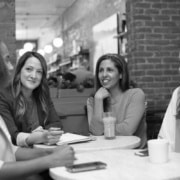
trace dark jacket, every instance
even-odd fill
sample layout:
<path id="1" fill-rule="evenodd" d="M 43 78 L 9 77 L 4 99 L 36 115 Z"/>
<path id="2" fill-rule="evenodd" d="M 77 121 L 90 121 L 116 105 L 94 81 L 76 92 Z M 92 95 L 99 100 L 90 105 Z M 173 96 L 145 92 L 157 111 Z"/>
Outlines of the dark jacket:
<path id="1" fill-rule="evenodd" d="M 27 119 L 26 115 L 24 115 L 21 121 L 20 121 L 15 118 L 16 110 L 16 103 L 15 99 L 12 94 L 11 88 L 9 85 L 5 90 L 1 90 L 0 93 L 0 114 L 3 118 L 7 126 L 12 138 L 13 143 L 16 144 L 16 138 L 19 132 L 24 132 L 31 133 L 29 132 L 28 132 L 28 128 L 25 128 L 27 123 Z M 39 105 L 37 101 L 37 110 L 39 122 L 39 125 L 43 127 L 44 129 L 48 129 L 50 127 L 61 127 L 62 129 L 62 125 L 61 121 L 58 116 L 51 99 L 49 95 L 47 99 L 48 100 L 48 104 L 49 114 L 47 119 L 45 122 L 45 115 L 42 110 L 41 106 Z"/>

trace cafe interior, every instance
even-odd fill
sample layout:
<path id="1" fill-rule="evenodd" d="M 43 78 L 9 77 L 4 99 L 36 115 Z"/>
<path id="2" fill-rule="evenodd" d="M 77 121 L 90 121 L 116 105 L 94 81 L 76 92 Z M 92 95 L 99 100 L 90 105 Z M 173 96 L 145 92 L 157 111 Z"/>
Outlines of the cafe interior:
<path id="1" fill-rule="evenodd" d="M 180 1 L 176 0 L 70 0 L 0 0 L 0 40 L 4 41 L 8 48 L 11 56 L 11 64 L 15 67 L 20 56 L 27 51 L 36 51 L 45 57 L 48 68 L 48 77 L 51 96 L 56 110 L 62 120 L 65 131 L 77 134 L 88 135 L 88 128 L 86 102 L 88 97 L 94 92 L 94 81 L 92 80 L 74 86 L 65 82 L 60 88 L 58 85 L 58 76 L 67 77 L 68 83 L 70 78 L 69 72 L 73 72 L 81 66 L 81 63 L 85 61 L 87 70 L 94 76 L 97 59 L 102 55 L 106 53 L 117 53 L 124 57 L 128 64 L 130 76 L 130 80 L 132 86 L 141 88 L 145 93 L 147 105 L 146 110 L 147 134 L 148 140 L 157 138 L 162 122 L 165 113 L 172 94 L 175 88 L 179 86 L 180 78 L 180 9 Z M 115 180 L 120 178 L 125 179 L 172 179 L 176 177 L 180 178 L 180 174 L 176 168 L 180 162 L 180 156 L 173 155 L 172 166 L 163 167 L 150 165 L 139 157 L 133 157 L 132 152 L 121 150 L 123 153 L 119 157 L 117 148 L 116 146 L 112 158 L 118 161 L 111 161 L 109 144 L 107 144 L 107 149 L 102 154 L 99 147 L 97 154 L 92 150 L 91 156 L 85 157 L 87 150 L 92 148 L 85 145 L 84 153 L 78 155 L 79 158 L 83 158 L 83 162 L 92 158 L 97 160 L 97 156 L 103 157 L 107 156 L 107 162 L 112 165 L 112 174 L 106 174 L 106 178 L 98 170 L 93 176 L 92 172 L 87 172 L 90 179 L 110 179 Z M 83 179 L 83 174 L 68 174 L 62 169 L 51 169 L 51 177 L 55 179 L 59 179 L 59 173 L 61 173 L 68 179 Z M 120 164 L 120 171 L 125 171 L 128 173 L 119 175 L 117 162 Z M 130 163 L 125 162 L 124 155 L 127 161 L 134 161 L 137 166 L 136 168 Z M 78 144 L 77 150 L 81 151 L 83 145 Z M 174 165 L 175 169 L 172 174 L 169 169 Z M 122 161 L 118 160 L 122 157 Z"/>

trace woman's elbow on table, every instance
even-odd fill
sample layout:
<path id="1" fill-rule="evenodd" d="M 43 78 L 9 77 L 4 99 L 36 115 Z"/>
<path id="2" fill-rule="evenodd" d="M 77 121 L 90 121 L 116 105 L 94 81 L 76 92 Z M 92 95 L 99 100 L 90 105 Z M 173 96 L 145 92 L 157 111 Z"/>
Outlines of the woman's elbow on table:
<path id="1" fill-rule="evenodd" d="M 104 132 L 100 131 L 95 130 L 97 131 L 93 130 L 94 131 L 90 130 L 91 133 L 96 136 L 100 136 L 104 134 L 102 133 Z"/>
<path id="2" fill-rule="evenodd" d="M 116 129 L 117 134 L 125 136 L 132 136 L 135 132 L 135 130 L 129 127 L 125 126 L 124 127 L 120 125 L 118 125 L 117 124 Z"/>
<path id="3" fill-rule="evenodd" d="M 102 126 L 96 126 L 90 125 L 90 127 L 89 128 L 91 133 L 96 136 L 99 136 L 103 135 L 104 131 L 104 127 Z"/>

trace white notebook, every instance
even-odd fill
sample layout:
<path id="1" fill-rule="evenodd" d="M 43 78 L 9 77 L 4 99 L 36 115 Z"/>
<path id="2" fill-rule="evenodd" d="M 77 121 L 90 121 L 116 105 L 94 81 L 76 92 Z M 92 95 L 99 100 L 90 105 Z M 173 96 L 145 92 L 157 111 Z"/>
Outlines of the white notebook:
<path id="1" fill-rule="evenodd" d="M 89 141 L 93 139 L 89 136 L 85 136 L 71 133 L 64 133 L 60 138 L 59 142 L 55 144 L 59 145 L 66 144 L 70 144 L 75 143 Z"/>

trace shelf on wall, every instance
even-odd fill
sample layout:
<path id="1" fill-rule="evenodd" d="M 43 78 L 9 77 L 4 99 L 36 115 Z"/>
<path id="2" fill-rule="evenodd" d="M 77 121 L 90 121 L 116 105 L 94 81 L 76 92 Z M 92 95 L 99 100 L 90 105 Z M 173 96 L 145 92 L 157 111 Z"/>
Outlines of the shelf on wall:
<path id="1" fill-rule="evenodd" d="M 127 36 L 127 32 L 122 32 L 114 36 L 113 37 L 113 38 L 117 38 L 126 37 Z"/>
<path id="2" fill-rule="evenodd" d="M 48 73 L 49 74 L 53 73 L 59 70 L 59 68 L 60 68 L 67 65 L 71 63 L 71 62 L 72 61 L 69 60 L 65 61 L 61 63 L 54 68 L 54 67 L 49 70 Z"/>
<path id="3" fill-rule="evenodd" d="M 48 74 L 52 73 L 57 71 L 59 69 L 52 69 L 48 71 Z"/>
<path id="4" fill-rule="evenodd" d="M 63 62 L 59 64 L 59 67 L 61 67 L 71 63 L 71 61 L 69 60 L 64 62 Z"/>

